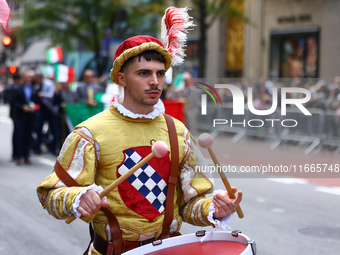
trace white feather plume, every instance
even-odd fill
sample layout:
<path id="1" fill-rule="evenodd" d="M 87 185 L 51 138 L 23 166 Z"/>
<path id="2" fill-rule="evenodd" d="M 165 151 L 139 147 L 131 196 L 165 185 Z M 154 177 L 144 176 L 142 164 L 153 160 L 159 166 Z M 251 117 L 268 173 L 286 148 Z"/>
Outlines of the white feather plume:
<path id="1" fill-rule="evenodd" d="M 186 47 L 187 37 L 188 30 L 195 26 L 193 22 L 192 17 L 189 16 L 188 12 L 189 8 L 187 7 L 183 8 L 179 8 L 171 6 L 165 10 L 165 13 L 162 19 L 161 33 L 161 37 L 166 46 L 165 46 L 172 58 L 172 65 L 178 65 L 184 62 L 184 58 L 186 55 L 184 51 L 184 47 Z"/>

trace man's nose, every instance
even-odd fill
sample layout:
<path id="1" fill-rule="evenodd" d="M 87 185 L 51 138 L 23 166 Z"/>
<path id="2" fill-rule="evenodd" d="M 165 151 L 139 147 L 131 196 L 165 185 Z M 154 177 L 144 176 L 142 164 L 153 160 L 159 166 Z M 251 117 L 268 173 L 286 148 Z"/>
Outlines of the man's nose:
<path id="1" fill-rule="evenodd" d="M 156 73 L 154 74 L 150 77 L 150 80 L 149 85 L 152 86 L 158 86 L 159 84 L 159 82 L 157 74 Z"/>

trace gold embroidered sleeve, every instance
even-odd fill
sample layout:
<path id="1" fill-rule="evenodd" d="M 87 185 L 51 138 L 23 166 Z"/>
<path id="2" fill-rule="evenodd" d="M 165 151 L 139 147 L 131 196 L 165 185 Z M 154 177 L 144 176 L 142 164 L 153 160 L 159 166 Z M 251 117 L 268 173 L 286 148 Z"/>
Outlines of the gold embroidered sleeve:
<path id="1" fill-rule="evenodd" d="M 184 221 L 193 225 L 200 226 L 206 226 L 210 225 L 213 226 L 213 224 L 208 220 L 209 210 L 210 205 L 212 198 L 205 198 L 204 196 L 200 196 L 192 199 L 186 204 L 183 206 L 182 215 Z"/>
<path id="2" fill-rule="evenodd" d="M 73 202 L 77 195 L 83 190 L 85 186 L 88 186 L 94 183 L 96 169 L 98 162 L 96 158 L 96 151 L 93 139 L 80 130 L 74 130 L 67 138 L 64 143 L 61 151 L 57 159 L 63 168 L 68 172 L 71 177 L 79 183 L 83 187 L 67 187 L 59 178 L 54 171 L 37 186 L 37 191 L 38 197 L 43 207 L 53 216 L 58 219 L 63 219 L 71 215 L 71 213 Z"/>
<path id="3" fill-rule="evenodd" d="M 203 157 L 200 152 L 197 145 L 192 137 L 188 135 L 187 142 L 188 146 L 187 150 L 187 156 L 184 163 L 181 168 L 179 179 L 180 183 L 180 187 L 178 191 L 179 197 L 178 202 L 181 209 L 181 213 L 183 220 L 191 224 L 201 226 L 212 225 L 207 218 L 209 214 L 209 208 L 212 198 L 206 198 L 205 195 L 211 192 L 213 188 L 213 181 L 205 176 L 204 174 L 196 171 L 196 166 L 200 164 L 205 164 Z"/>

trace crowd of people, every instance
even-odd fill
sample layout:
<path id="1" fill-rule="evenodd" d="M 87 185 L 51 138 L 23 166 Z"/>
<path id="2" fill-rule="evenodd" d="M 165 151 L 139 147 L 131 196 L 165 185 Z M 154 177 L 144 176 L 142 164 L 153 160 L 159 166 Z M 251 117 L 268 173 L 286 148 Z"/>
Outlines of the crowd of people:
<path id="1" fill-rule="evenodd" d="M 65 124 L 65 104 L 70 104 L 85 103 L 90 107 L 96 106 L 97 102 L 94 96 L 98 93 L 103 93 L 108 90 L 104 79 L 97 78 L 93 70 L 88 69 L 84 71 L 82 81 L 77 83 L 77 88 L 72 90 L 69 83 L 54 82 L 53 80 L 45 78 L 42 74 L 29 70 L 22 73 L 22 75 L 16 74 L 12 77 L 12 82 L 3 92 L 3 102 L 10 104 L 10 117 L 13 121 L 14 126 L 12 140 L 12 161 L 19 165 L 23 163 L 27 164 L 31 164 L 30 156 L 30 150 L 37 154 L 41 154 L 43 150 L 43 145 L 52 154 L 57 155 L 61 147 L 63 141 L 72 130 Z M 340 76 L 336 76 L 330 84 L 321 79 L 306 81 L 302 79 L 292 79 L 289 86 L 307 88 L 311 93 L 311 99 L 304 105 L 309 108 L 318 108 L 324 110 L 331 110 L 340 115 Z M 195 130 L 196 117 L 199 106 L 199 95 L 195 91 L 187 92 L 195 88 L 195 82 L 190 74 L 189 79 L 186 76 L 182 79 L 186 82 L 182 89 L 173 90 L 172 85 L 163 92 L 162 99 L 183 99 L 186 116 L 186 125 Z M 265 109 L 271 106 L 272 102 L 272 89 L 274 86 L 279 88 L 287 85 L 281 82 L 277 82 L 262 78 L 253 84 L 249 81 L 241 80 L 235 84 L 245 91 L 244 95 L 247 97 L 246 88 L 253 87 L 253 104 L 256 109 Z M 224 89 L 219 92 L 223 102 L 232 102 L 233 98 L 229 90 Z M 289 95 L 293 98 L 300 95 Z M 278 104 L 280 104 L 280 96 L 278 96 Z M 110 94 L 116 94 L 116 90 Z M 197 112 L 192 113 L 193 109 Z M 280 95 L 280 88 L 278 92 Z"/>
<path id="2" fill-rule="evenodd" d="M 340 116 L 340 76 L 336 76 L 331 83 L 323 79 L 303 79 L 299 78 L 291 79 L 284 79 L 284 81 L 278 81 L 262 78 L 257 81 L 252 81 L 243 79 L 236 82 L 230 83 L 239 87 L 243 90 L 245 98 L 247 97 L 247 88 L 252 87 L 253 91 L 252 99 L 254 107 L 257 109 L 266 109 L 272 105 L 272 94 L 274 87 L 278 88 L 278 105 L 281 105 L 281 92 L 280 88 L 285 87 L 298 87 L 307 89 L 311 95 L 311 99 L 304 105 L 308 108 L 318 108 L 318 109 L 334 111 Z M 220 94 L 223 102 L 232 102 L 233 98 L 231 92 L 226 89 L 221 89 Z M 298 98 L 305 95 L 301 93 L 292 93 L 287 96 L 291 98 Z"/>
<path id="3" fill-rule="evenodd" d="M 76 90 L 71 90 L 69 83 L 54 82 L 53 80 L 45 78 L 42 74 L 30 70 L 24 71 L 21 75 L 17 74 L 13 75 L 11 84 L 4 89 L 3 94 L 3 99 L 4 103 L 8 103 L 10 108 L 10 117 L 13 122 L 12 147 L 12 155 L 11 160 L 18 165 L 32 163 L 30 157 L 31 152 L 38 154 L 47 151 L 55 155 L 58 155 L 63 141 L 70 131 L 65 122 L 65 115 L 64 108 L 66 104 L 85 103 L 90 107 L 96 106 L 97 102 L 94 98 L 97 93 L 101 92 L 105 92 L 105 86 L 101 83 L 99 83 L 93 70 L 88 69 L 83 72 L 83 81 L 78 83 Z"/>

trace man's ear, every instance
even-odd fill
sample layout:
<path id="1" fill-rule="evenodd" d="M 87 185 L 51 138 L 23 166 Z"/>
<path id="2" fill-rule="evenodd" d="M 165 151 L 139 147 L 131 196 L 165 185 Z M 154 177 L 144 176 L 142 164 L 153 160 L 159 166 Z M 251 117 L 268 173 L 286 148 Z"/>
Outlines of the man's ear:
<path id="1" fill-rule="evenodd" d="M 118 72 L 116 75 L 119 85 L 122 85 L 120 86 L 124 87 L 126 86 L 125 79 L 125 74 L 122 72 Z"/>

